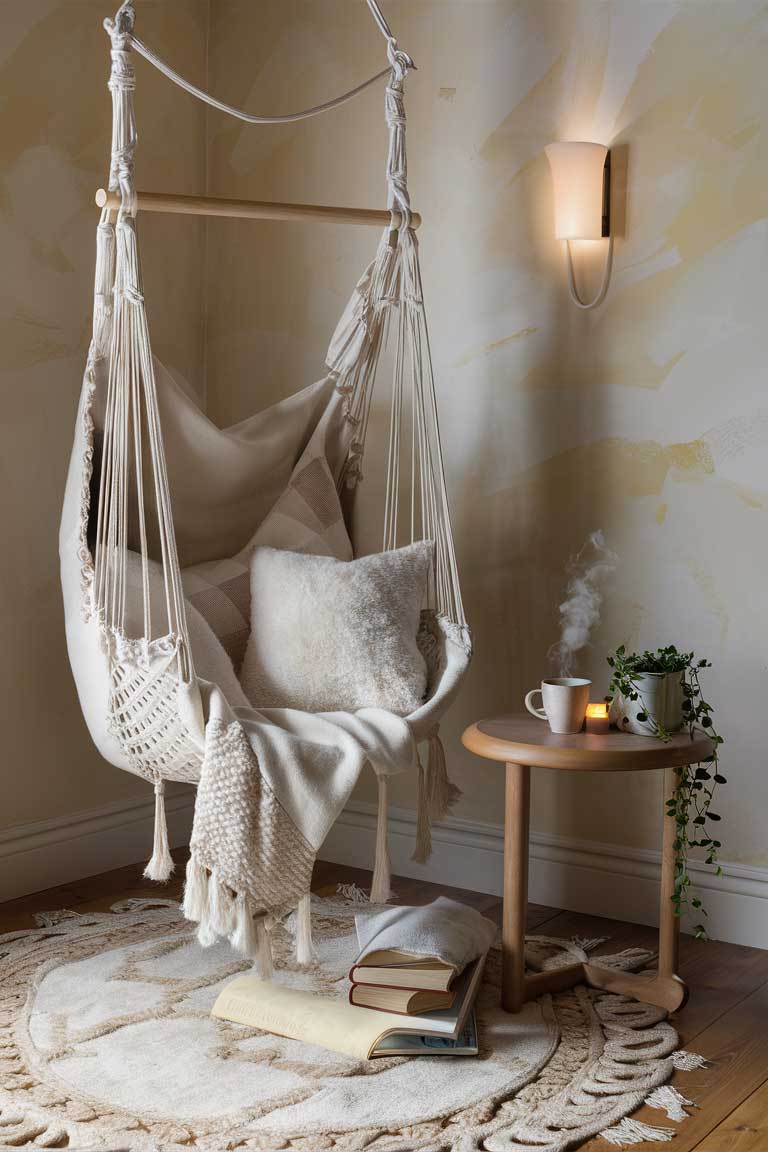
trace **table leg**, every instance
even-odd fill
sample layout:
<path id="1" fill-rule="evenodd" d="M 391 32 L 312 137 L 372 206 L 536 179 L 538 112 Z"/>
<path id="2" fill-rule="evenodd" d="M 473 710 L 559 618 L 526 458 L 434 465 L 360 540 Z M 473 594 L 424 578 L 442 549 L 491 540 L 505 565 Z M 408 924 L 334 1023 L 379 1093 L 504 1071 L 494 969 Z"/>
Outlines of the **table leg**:
<path id="1" fill-rule="evenodd" d="M 675 864 L 674 842 L 676 835 L 675 818 L 667 815 L 666 801 L 674 796 L 678 783 L 678 775 L 672 767 L 664 770 L 664 802 L 662 858 L 660 895 L 658 968 L 656 977 L 650 981 L 637 974 L 612 971 L 588 963 L 583 966 L 587 982 L 594 987 L 634 997 L 643 1002 L 656 1004 L 672 1012 L 680 1008 L 687 1002 L 688 989 L 677 974 L 680 922 L 671 899 L 674 889 Z"/>
<path id="2" fill-rule="evenodd" d="M 529 766 L 507 763 L 505 807 L 503 915 L 502 930 L 502 1007 L 509 1012 L 519 1012 L 525 1000 L 525 934 L 527 914 L 529 833 L 530 772 Z"/>
<path id="3" fill-rule="evenodd" d="M 678 969 L 680 920 L 675 914 L 675 907 L 671 899 L 674 892 L 675 862 L 674 841 L 676 837 L 676 823 L 674 817 L 667 814 L 667 800 L 674 798 L 679 778 L 674 768 L 667 768 L 664 772 L 664 805 L 659 922 L 659 947 L 658 970 L 659 978 L 674 978 Z"/>

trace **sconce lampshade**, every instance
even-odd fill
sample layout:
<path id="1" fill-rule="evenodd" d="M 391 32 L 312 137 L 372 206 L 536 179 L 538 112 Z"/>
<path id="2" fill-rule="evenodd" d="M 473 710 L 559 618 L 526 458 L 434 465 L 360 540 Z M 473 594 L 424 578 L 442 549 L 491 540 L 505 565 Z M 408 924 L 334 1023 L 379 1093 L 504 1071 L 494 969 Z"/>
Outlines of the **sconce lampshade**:
<path id="1" fill-rule="evenodd" d="M 545 150 L 550 165 L 553 183 L 555 216 L 555 236 L 559 239 L 600 239 L 603 235 L 603 172 L 608 150 L 606 146 L 589 142 L 561 142 L 548 145 Z"/>

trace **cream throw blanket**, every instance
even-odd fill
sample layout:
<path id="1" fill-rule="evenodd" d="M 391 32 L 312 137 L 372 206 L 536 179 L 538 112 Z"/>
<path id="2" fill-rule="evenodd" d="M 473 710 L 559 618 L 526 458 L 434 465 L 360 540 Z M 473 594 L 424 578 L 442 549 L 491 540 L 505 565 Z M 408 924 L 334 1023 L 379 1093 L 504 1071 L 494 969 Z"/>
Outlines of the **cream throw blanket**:
<path id="1" fill-rule="evenodd" d="M 416 747 L 408 722 L 380 709 L 364 709 L 356 713 L 313 714 L 290 709 L 255 711 L 250 706 L 232 709 L 215 685 L 201 684 L 207 721 L 202 748 L 202 766 L 195 810 L 184 912 L 199 923 L 204 944 L 224 935 L 240 950 L 254 954 L 251 922 L 255 919 L 266 927 L 308 895 L 316 853 L 346 803 L 364 765 L 369 761 L 378 775 L 388 775 L 417 767 Z"/>

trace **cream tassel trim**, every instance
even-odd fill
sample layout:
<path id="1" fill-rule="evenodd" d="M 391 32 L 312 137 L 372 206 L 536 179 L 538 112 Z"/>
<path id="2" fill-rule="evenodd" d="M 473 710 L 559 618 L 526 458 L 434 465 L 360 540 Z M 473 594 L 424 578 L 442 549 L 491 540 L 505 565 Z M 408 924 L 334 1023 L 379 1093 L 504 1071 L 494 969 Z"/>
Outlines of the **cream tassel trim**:
<path id="1" fill-rule="evenodd" d="M 143 873 L 144 877 L 155 881 L 166 882 L 174 871 L 174 863 L 170 853 L 164 799 L 164 780 L 157 778 L 154 785 L 155 797 L 154 843 L 152 856 Z"/>
<path id="2" fill-rule="evenodd" d="M 414 862 L 423 863 L 430 857 L 432 851 L 430 809 L 427 776 L 427 772 L 420 759 L 418 774 L 417 819 L 416 844 L 411 858 Z"/>
<path id="3" fill-rule="evenodd" d="M 390 863 L 387 838 L 388 800 L 388 781 L 386 776 L 378 776 L 378 803 L 375 860 L 370 899 L 372 903 L 387 903 L 391 895 Z"/>
<path id="4" fill-rule="evenodd" d="M 430 818 L 434 821 L 444 820 L 450 809 L 462 795 L 461 790 L 451 782 L 448 776 L 444 747 L 439 735 L 439 729 L 435 728 L 429 736 L 427 774 L 429 798 Z"/>
<path id="5" fill-rule="evenodd" d="M 228 938 L 236 929 L 236 916 L 235 895 L 227 886 L 222 883 L 212 874 L 209 881 L 209 911 L 208 922 L 211 929 L 219 936 Z"/>
<path id="6" fill-rule="evenodd" d="M 431 826 L 433 821 L 444 820 L 450 809 L 461 796 L 461 790 L 451 782 L 448 776 L 446 760 L 443 745 L 439 735 L 439 729 L 435 726 L 428 738 L 428 749 L 426 770 L 420 761 L 418 785 L 416 845 L 411 859 L 421 864 L 430 857 L 432 850 Z"/>
<path id="7" fill-rule="evenodd" d="M 206 869 L 199 863 L 193 853 L 188 861 L 186 871 L 186 880 L 183 898 L 182 911 L 186 919 L 198 922 L 207 922 L 210 914 L 208 874 Z"/>
<path id="8" fill-rule="evenodd" d="M 295 946 L 296 962 L 300 965 L 309 965 L 314 960 L 314 953 L 312 939 L 311 904 L 311 898 L 310 893 L 306 893 L 298 902 L 296 916 L 296 933 Z"/>
<path id="9" fill-rule="evenodd" d="M 230 942 L 233 948 L 254 960 L 258 958 L 260 942 L 256 923 L 254 919 L 248 898 L 242 894 L 237 897 L 234 918 L 235 922 L 233 931 L 230 937 Z"/>

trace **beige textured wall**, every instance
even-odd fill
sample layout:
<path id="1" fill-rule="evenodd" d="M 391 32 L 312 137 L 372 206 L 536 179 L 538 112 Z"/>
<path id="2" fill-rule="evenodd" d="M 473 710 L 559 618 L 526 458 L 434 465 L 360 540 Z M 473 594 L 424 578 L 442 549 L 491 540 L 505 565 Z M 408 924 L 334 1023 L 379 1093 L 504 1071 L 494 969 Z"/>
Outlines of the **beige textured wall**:
<path id="1" fill-rule="evenodd" d="M 467 607 L 476 635 L 476 659 L 463 696 L 445 725 L 448 755 L 465 793 L 458 815 L 499 823 L 502 799 L 501 772 L 461 751 L 461 729 L 477 716 L 521 706 L 523 692 L 549 671 L 544 654 L 555 639 L 565 563 L 593 529 L 603 528 L 622 560 L 592 650 L 581 664 L 602 693 L 606 685 L 604 652 L 619 643 L 693 645 L 716 662 L 706 681 L 726 735 L 727 787 L 721 801 L 725 858 L 768 864 L 764 817 L 768 802 L 762 723 L 766 693 L 768 525 L 768 407 L 765 396 L 767 231 L 768 8 L 759 2 L 623 0 L 392 0 L 385 6 L 395 31 L 419 64 L 408 91 L 411 190 L 424 219 L 422 249 L 450 486 Z M 213 222 L 208 232 L 209 410 L 220 422 L 234 420 L 318 376 L 327 337 L 377 238 L 362 229 Z M 253 110 L 284 112 L 326 98 L 380 68 L 384 46 L 362 3 L 345 0 L 212 0 L 209 81 L 219 96 Z M 217 194 L 372 205 L 384 203 L 382 93 L 374 90 L 331 116 L 288 127 L 249 129 L 213 113 L 208 120 L 210 189 Z M 542 148 L 553 139 L 592 139 L 627 147 L 626 237 L 618 241 L 611 295 L 599 311 L 582 315 L 566 299 L 562 254 L 553 238 L 550 182 Z M 658 842 L 657 781 L 650 777 L 576 779 L 541 772 L 534 782 L 536 827 L 571 836 L 644 846 Z M 375 547 L 382 493 L 372 455 L 363 498 L 367 546 Z M 394 802 L 413 804 L 413 788 L 401 782 Z"/>
<path id="2" fill-rule="evenodd" d="M 723 838 L 728 859 L 768 863 L 763 819 L 768 793 L 760 728 L 765 699 L 768 404 L 765 399 L 766 142 L 768 9 L 762 3 L 562 0 L 388 0 L 386 13 L 419 65 L 408 95 L 411 188 L 425 219 L 422 247 L 448 471 L 466 600 L 476 637 L 476 658 L 463 696 L 444 726 L 448 755 L 465 792 L 458 815 L 498 823 L 502 796 L 499 770 L 465 755 L 457 741 L 464 724 L 483 714 L 519 706 L 523 692 L 549 670 L 544 655 L 555 638 L 565 562 L 594 528 L 602 527 L 622 561 L 584 669 L 604 689 L 602 654 L 617 643 L 695 645 L 717 662 L 707 681 L 728 739 Z M 8 0 L 0 6 L 0 190 L 3 527 L 6 545 L 0 614 L 6 730 L 0 826 L 61 814 L 143 792 L 141 783 L 103 764 L 89 743 L 67 666 L 58 586 L 57 521 L 89 325 L 95 216 L 88 201 L 106 172 L 109 120 L 102 0 Z M 207 367 L 209 412 L 224 424 L 317 377 L 328 336 L 377 237 L 364 229 L 225 222 L 202 223 L 147 216 L 140 222 L 155 350 L 203 394 Z M 140 186 L 247 196 L 370 205 L 384 202 L 382 92 L 374 90 L 334 114 L 302 125 L 253 129 L 203 110 L 139 62 Z M 205 81 L 224 99 L 263 111 L 284 111 L 326 98 L 381 67 L 384 46 L 361 1 L 335 0 L 141 0 L 141 34 L 194 80 Z M 627 147 L 626 236 L 618 242 L 610 297 L 598 313 L 580 314 L 566 299 L 561 252 L 552 237 L 550 183 L 542 149 L 550 140 L 581 137 Z M 535 826 L 566 835 L 638 845 L 657 841 L 656 784 L 651 778 L 576 780 L 539 772 L 535 786 Z M 380 452 L 373 450 L 361 501 L 361 544 L 375 548 L 381 508 Z M 413 789 L 401 782 L 394 802 L 413 804 Z"/>
<path id="3" fill-rule="evenodd" d="M 81 717 L 66 655 L 58 569 L 58 521 L 91 320 L 95 228 L 98 217 L 91 197 L 108 175 L 111 107 L 107 86 L 110 44 L 100 22 L 118 6 L 99 0 L 4 0 L 0 7 L 0 363 L 0 457 L 2 464 L 0 603 L 1 692 L 4 716 L 0 826 L 35 821 L 101 805 L 126 796 L 147 795 L 146 785 L 104 763 L 93 747 Z M 140 222 L 146 286 L 155 348 L 165 362 L 184 374 L 203 390 L 203 285 L 204 227 L 201 223 L 148 217 Z M 205 181 L 204 112 L 141 63 L 136 106 L 140 129 L 139 185 L 199 192 Z M 142 35 L 200 82 L 205 80 L 208 0 L 141 0 Z"/>

